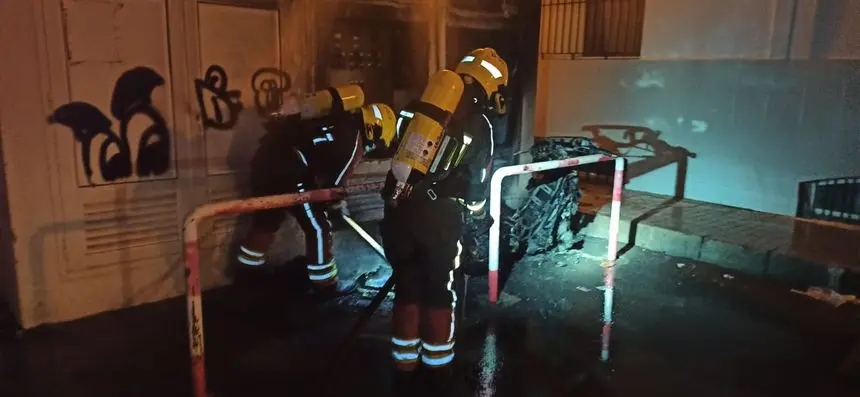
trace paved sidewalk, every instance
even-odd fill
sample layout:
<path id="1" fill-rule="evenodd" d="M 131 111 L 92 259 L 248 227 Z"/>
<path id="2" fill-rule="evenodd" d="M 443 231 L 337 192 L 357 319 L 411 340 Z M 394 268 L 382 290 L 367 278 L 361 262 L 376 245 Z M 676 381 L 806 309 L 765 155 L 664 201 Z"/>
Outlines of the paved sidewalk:
<path id="1" fill-rule="evenodd" d="M 860 227 L 762 213 L 736 208 L 634 191 L 626 191 L 623 200 L 619 241 L 623 252 L 628 244 L 674 256 L 702 261 L 787 283 L 793 287 L 827 286 L 849 292 L 858 290 L 856 279 L 860 274 Z M 580 212 L 595 216 L 594 221 L 584 228 L 585 235 L 603 238 L 608 237 L 610 187 L 600 184 L 584 183 Z"/>

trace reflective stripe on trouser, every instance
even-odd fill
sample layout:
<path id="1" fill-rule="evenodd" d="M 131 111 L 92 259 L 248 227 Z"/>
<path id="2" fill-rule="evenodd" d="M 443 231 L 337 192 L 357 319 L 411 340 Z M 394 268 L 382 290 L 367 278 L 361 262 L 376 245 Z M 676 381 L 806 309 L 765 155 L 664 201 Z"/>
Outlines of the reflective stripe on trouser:
<path id="1" fill-rule="evenodd" d="M 457 296 L 454 287 L 454 272 L 460 265 L 460 257 L 462 253 L 462 244 L 456 241 L 457 253 L 453 261 L 453 267 L 448 273 L 448 279 L 445 285 L 451 301 L 450 308 L 443 309 L 437 308 L 424 308 L 423 320 L 427 321 L 426 335 L 422 334 L 423 338 L 421 360 L 424 365 L 431 367 L 436 367 L 448 365 L 453 361 L 455 355 L 454 350 L 455 344 L 454 337 L 456 328 L 455 319 Z"/>
<path id="2" fill-rule="evenodd" d="M 316 284 L 323 285 L 331 284 L 337 281 L 337 267 L 335 262 L 331 261 L 330 263 L 318 264 L 311 264 L 307 265 L 308 274 L 310 281 Z"/>
<path id="3" fill-rule="evenodd" d="M 421 360 L 424 365 L 431 367 L 438 367 L 447 365 L 452 363 L 455 355 L 454 350 L 455 342 L 453 341 L 443 344 L 433 344 L 423 341 L 421 353 Z"/>
<path id="4" fill-rule="evenodd" d="M 237 255 L 237 261 L 242 264 L 248 266 L 260 266 L 266 264 L 266 254 L 274 240 L 275 232 L 271 230 L 271 225 L 265 224 L 270 217 L 278 218 L 280 214 L 274 213 L 259 213 L 255 215 L 255 223 L 252 227 L 239 248 Z"/>
<path id="5" fill-rule="evenodd" d="M 245 265 L 252 266 L 260 266 L 266 263 L 265 253 L 253 250 L 244 246 L 240 246 L 238 255 L 237 260 L 241 263 Z"/>
<path id="6" fill-rule="evenodd" d="M 337 282 L 337 268 L 332 251 L 332 238 L 331 231 L 332 227 L 324 204 L 314 204 L 304 203 L 300 206 L 292 207 L 291 210 L 305 235 L 306 249 L 306 255 L 310 262 L 307 266 L 308 273 L 310 281 L 317 285 L 330 285 Z M 300 185 L 299 191 L 305 191 Z"/>
<path id="7" fill-rule="evenodd" d="M 417 304 L 399 301 L 396 294 L 392 318 L 392 356 L 397 370 L 408 371 L 413 370 L 417 367 L 421 350 L 421 342 L 419 335 L 420 307 Z"/>
<path id="8" fill-rule="evenodd" d="M 403 370 L 413 370 L 417 365 L 419 360 L 419 356 L 421 352 L 421 340 L 416 338 L 412 339 L 401 339 L 396 337 L 392 337 L 392 357 L 398 369 Z"/>
<path id="9" fill-rule="evenodd" d="M 461 206 L 453 200 L 438 200 L 425 202 L 411 202 L 399 207 L 386 206 L 385 217 L 380 225 L 386 255 L 394 270 L 396 290 L 392 322 L 393 336 L 403 341 L 421 340 L 421 347 L 418 351 L 421 364 L 428 367 L 441 367 L 451 364 L 454 358 L 454 309 L 457 299 L 453 286 L 454 270 L 459 264 L 458 256 L 460 249 L 458 242 L 462 229 Z M 408 356 L 393 355 L 405 363 Z M 394 352 L 402 352 L 398 347 Z M 400 364 L 398 369 L 407 366 Z"/>

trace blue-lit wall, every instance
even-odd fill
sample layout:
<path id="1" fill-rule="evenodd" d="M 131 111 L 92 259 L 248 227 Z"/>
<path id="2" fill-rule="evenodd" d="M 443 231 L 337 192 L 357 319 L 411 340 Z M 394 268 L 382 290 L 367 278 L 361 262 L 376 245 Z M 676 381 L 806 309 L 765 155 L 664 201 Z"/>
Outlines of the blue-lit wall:
<path id="1" fill-rule="evenodd" d="M 542 71 L 549 83 L 540 86 L 545 102 L 545 134 L 594 136 L 596 130 L 597 142 L 631 156 L 633 176 L 628 189 L 673 195 L 681 183 L 687 198 L 785 215 L 795 215 L 798 183 L 808 180 L 860 174 L 860 61 L 783 61 L 777 60 L 673 61 L 595 60 L 591 61 L 544 61 Z M 596 128 L 584 131 L 583 126 L 608 124 L 646 127 L 626 137 L 622 129 Z M 677 167 L 687 161 L 687 173 L 677 173 Z"/>

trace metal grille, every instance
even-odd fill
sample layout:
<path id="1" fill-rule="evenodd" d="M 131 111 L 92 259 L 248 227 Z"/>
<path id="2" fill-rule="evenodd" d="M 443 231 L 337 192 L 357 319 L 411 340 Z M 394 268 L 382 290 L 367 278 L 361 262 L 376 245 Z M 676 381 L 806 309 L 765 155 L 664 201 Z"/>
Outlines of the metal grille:
<path id="1" fill-rule="evenodd" d="M 140 197 L 136 197 L 118 205 L 115 200 L 108 200 L 96 202 L 88 202 L 83 204 L 85 246 L 87 255 L 123 250 L 134 247 L 171 242 L 179 240 L 179 219 L 177 213 L 177 196 L 176 192 L 171 192 Z"/>
<path id="2" fill-rule="evenodd" d="M 645 0 L 541 0 L 541 53 L 544 58 L 556 58 L 561 57 L 573 59 L 583 57 L 639 57 L 641 48 Z"/>
<path id="3" fill-rule="evenodd" d="M 803 182 L 799 185 L 799 195 L 797 216 L 803 218 L 827 220 L 860 225 L 860 176 L 825 179 Z"/>

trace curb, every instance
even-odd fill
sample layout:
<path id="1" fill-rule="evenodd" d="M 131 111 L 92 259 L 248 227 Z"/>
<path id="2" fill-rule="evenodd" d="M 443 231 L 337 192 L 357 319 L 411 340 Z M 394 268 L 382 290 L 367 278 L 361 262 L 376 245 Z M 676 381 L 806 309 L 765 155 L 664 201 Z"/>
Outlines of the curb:
<path id="1" fill-rule="evenodd" d="M 619 229 L 619 246 L 623 253 L 631 244 L 650 251 L 659 252 L 671 256 L 709 263 L 732 270 L 780 282 L 790 287 L 804 290 L 811 286 L 825 286 L 843 293 L 855 293 L 860 291 L 860 274 L 843 268 L 831 268 L 828 264 L 800 257 L 780 248 L 769 249 L 749 246 L 740 243 L 723 241 L 704 236 L 694 235 L 648 224 L 647 220 L 634 224 L 631 220 L 622 218 Z M 609 233 L 609 216 L 604 214 L 596 214 L 594 220 L 581 230 L 585 236 L 606 239 Z"/>

